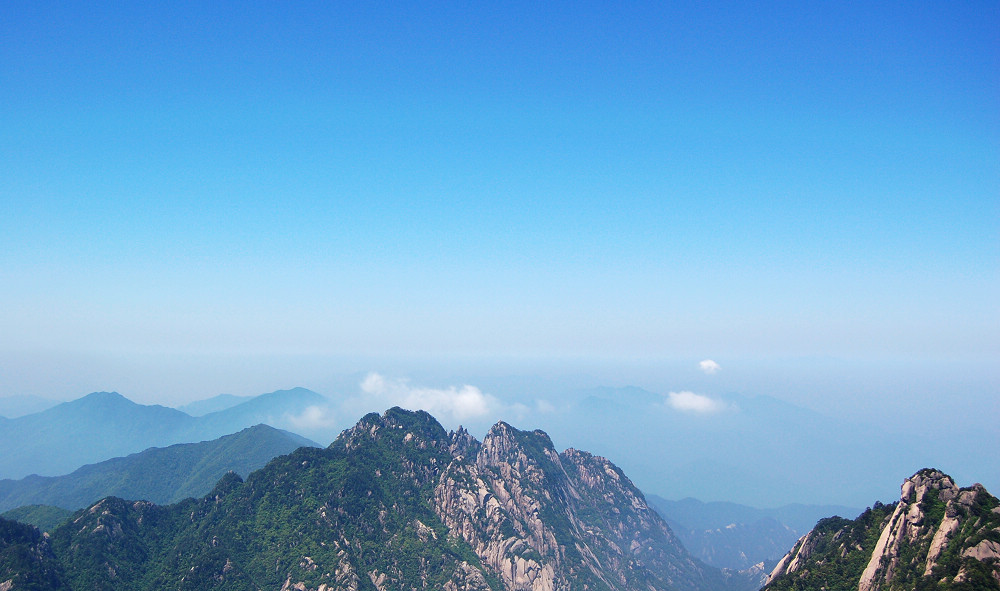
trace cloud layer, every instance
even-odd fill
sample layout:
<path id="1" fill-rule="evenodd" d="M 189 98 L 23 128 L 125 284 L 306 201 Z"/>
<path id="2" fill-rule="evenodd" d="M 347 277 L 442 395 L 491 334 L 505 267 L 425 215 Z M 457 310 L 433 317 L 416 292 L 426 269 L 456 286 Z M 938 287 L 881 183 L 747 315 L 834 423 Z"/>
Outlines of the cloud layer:
<path id="1" fill-rule="evenodd" d="M 413 410 L 424 410 L 437 417 L 445 417 L 458 421 L 477 419 L 497 412 L 501 406 L 498 400 L 490 394 L 483 393 L 479 388 L 469 385 L 458 387 L 438 388 L 416 387 L 401 379 L 388 379 L 377 373 L 373 372 L 368 374 L 361 384 L 361 390 L 368 396 L 378 398 L 383 406 L 399 406 Z"/>

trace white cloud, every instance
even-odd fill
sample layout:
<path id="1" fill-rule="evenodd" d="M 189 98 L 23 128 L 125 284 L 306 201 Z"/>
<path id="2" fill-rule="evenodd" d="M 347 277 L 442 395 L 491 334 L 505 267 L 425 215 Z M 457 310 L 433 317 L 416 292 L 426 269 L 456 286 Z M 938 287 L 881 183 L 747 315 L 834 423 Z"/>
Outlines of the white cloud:
<path id="1" fill-rule="evenodd" d="M 381 394 L 385 391 L 387 387 L 385 378 L 376 372 L 370 372 L 362 382 L 360 386 L 363 391 L 369 394 Z"/>
<path id="2" fill-rule="evenodd" d="M 424 410 L 437 417 L 448 418 L 458 421 L 480 418 L 498 411 L 500 407 L 499 401 L 491 395 L 482 392 L 479 388 L 469 385 L 464 385 L 460 387 L 436 388 L 416 387 L 401 379 L 387 379 L 378 373 L 372 372 L 361 383 L 361 390 L 371 397 L 379 398 L 383 405 L 394 405 L 413 410 Z"/>
<path id="3" fill-rule="evenodd" d="M 331 409 L 327 407 L 315 406 L 309 406 L 299 415 L 286 416 L 288 422 L 297 429 L 308 430 L 312 430 L 329 429 L 337 426 L 336 417 Z"/>
<path id="4" fill-rule="evenodd" d="M 700 362 L 699 365 L 700 370 L 709 375 L 711 375 L 719 371 L 721 367 L 718 363 L 711 359 L 707 359 Z"/>
<path id="5" fill-rule="evenodd" d="M 678 411 L 705 414 L 715 413 L 732 409 L 730 406 L 723 402 L 716 400 L 704 395 L 698 394 L 688 391 L 683 391 L 679 392 L 670 392 L 665 403 L 670 407 Z"/>

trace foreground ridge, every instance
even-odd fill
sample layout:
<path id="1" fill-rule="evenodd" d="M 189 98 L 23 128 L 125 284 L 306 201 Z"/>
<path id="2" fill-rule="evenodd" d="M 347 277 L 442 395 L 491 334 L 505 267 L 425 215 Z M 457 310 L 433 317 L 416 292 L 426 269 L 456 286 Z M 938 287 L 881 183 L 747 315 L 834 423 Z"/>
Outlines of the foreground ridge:
<path id="1" fill-rule="evenodd" d="M 1000 501 L 979 484 L 960 489 L 951 477 L 936 469 L 924 469 L 904 481 L 899 502 L 889 505 L 877 503 L 853 521 L 837 517 L 821 520 L 814 529 L 801 539 L 772 571 L 765 590 L 814 589 L 871 591 L 897 589 L 1000 589 Z"/>
<path id="2" fill-rule="evenodd" d="M 753 588 L 749 580 L 708 567 L 691 557 L 626 476 L 608 460 L 572 449 L 557 453 L 546 433 L 521 431 L 503 422 L 496 424 L 480 442 L 463 429 L 449 433 L 428 413 L 392 408 L 382 415 L 368 414 L 325 449 L 303 448 L 274 460 L 243 480 L 231 472 L 207 496 L 166 506 L 109 497 L 81 511 L 49 537 L 36 538 L 16 560 L 8 556 L 9 541 L 0 539 L 0 588 L 11 588 L 20 571 L 51 574 L 39 589 L 158 589 L 346 591 L 404 589 L 442 589 L 452 591 L 661 590 L 706 591 Z"/>

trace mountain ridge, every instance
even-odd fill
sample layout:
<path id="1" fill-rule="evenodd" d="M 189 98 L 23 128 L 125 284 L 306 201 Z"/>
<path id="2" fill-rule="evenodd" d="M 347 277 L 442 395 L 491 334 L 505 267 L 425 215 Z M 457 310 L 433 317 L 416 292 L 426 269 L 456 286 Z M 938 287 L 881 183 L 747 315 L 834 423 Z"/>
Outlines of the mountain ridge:
<path id="1" fill-rule="evenodd" d="M 116 392 L 95 392 L 72 401 L 62 403 L 44 411 L 4 421 L 0 436 L 0 445 L 7 453 L 0 455 L 0 478 L 16 479 L 32 475 L 57 476 L 69 473 L 82 466 L 139 452 L 152 447 L 164 447 L 179 443 L 192 443 L 216 439 L 259 423 L 308 435 L 309 429 L 300 429 L 295 419 L 313 407 L 320 407 L 327 401 L 321 395 L 303 388 L 278 391 L 262 395 L 237 406 L 202 417 L 193 417 L 175 409 L 159 405 L 144 405 L 136 403 Z"/>
<path id="2" fill-rule="evenodd" d="M 253 397 L 246 396 L 237 396 L 229 394 L 220 394 L 207 399 L 198 400 L 182 405 L 175 407 L 179 410 L 195 417 L 203 416 L 212 412 L 223 410 L 242 403 Z"/>
<path id="3" fill-rule="evenodd" d="M 290 452 L 301 446 L 319 446 L 305 438 L 265 425 L 258 425 L 209 441 L 177 444 L 160 448 L 155 447 L 133 454 L 83 466 L 69 474 L 51 477 L 32 475 L 19 480 L 0 479 L 0 513 L 25 505 L 49 505 L 71 510 L 83 508 L 106 496 L 116 496 L 147 500 L 161 504 L 176 502 L 186 497 L 200 497 L 207 493 L 227 470 L 245 474 L 264 465 L 275 456 Z"/>
<path id="4" fill-rule="evenodd" d="M 51 534 L 52 560 L 42 562 L 65 573 L 67 588 L 163 589 L 186 588 L 227 590 L 264 588 L 374 590 L 429 588 L 450 590 L 518 590 L 549 591 L 575 589 L 713 591 L 740 587 L 738 578 L 707 566 L 690 556 L 622 471 L 608 460 L 570 448 L 559 454 L 544 431 L 522 431 L 500 422 L 479 442 L 463 429 L 447 432 L 429 413 L 393 408 L 382 414 L 369 413 L 324 449 L 302 448 L 273 460 L 244 479 L 234 474 L 225 475 L 207 496 L 166 506 L 109 497 L 81 511 Z"/>

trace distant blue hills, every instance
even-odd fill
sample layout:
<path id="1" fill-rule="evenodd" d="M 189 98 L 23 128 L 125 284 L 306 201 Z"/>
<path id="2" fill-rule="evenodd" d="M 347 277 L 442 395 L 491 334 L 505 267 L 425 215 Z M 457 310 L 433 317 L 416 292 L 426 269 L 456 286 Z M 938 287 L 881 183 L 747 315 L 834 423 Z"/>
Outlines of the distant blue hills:
<path id="1" fill-rule="evenodd" d="M 703 502 L 689 497 L 678 501 L 665 499 L 654 494 L 646 496 L 648 504 L 661 515 L 691 553 L 706 563 L 720 568 L 745 569 L 763 561 L 768 568 L 773 566 L 801 536 L 810 531 L 820 519 L 834 515 L 854 519 L 863 509 L 834 505 L 815 505 L 791 504 L 771 509 L 762 509 L 729 502 Z"/>
<path id="2" fill-rule="evenodd" d="M 772 507 L 801 501 L 862 507 L 876 499 L 890 502 L 898 493 L 898 474 L 910 474 L 924 466 L 940 466 L 960 479 L 995 478 L 997 458 L 981 450 L 995 448 L 996 436 L 965 429 L 958 421 L 945 438 L 937 432 L 910 428 L 893 431 L 893 421 L 875 415 L 863 421 L 841 419 L 762 395 L 653 392 L 634 387 L 561 391 L 549 384 L 528 394 L 521 383 L 505 391 L 495 391 L 496 403 L 483 413 L 461 419 L 468 431 L 481 435 L 494 420 L 510 420 L 546 431 L 557 446 L 590 450 L 623 466 L 642 490 L 675 499 L 691 497 L 708 501 L 723 500 L 759 507 Z M 375 404 L 411 404 L 407 396 L 372 398 L 344 387 L 343 394 L 329 398 L 303 388 L 292 388 L 250 398 L 222 395 L 177 409 L 137 404 L 116 393 L 97 393 L 26 416 L 0 418 L 0 478 L 21 478 L 33 473 L 45 476 L 65 475 L 78 467 L 156 447 L 210 440 L 261 423 L 298 434 L 325 445 Z M 452 415 L 448 428 L 460 426 Z"/>
<path id="3" fill-rule="evenodd" d="M 228 394 L 220 394 L 208 399 L 195 401 L 175 408 L 192 416 L 198 417 L 211 413 L 224 410 L 248 401 L 254 397 L 250 396 L 239 396 Z"/>
<path id="4" fill-rule="evenodd" d="M 318 447 L 316 443 L 300 436 L 265 425 L 257 425 L 211 441 L 181 444 L 152 449 L 83 466 L 69 474 L 51 477 L 33 475 L 19 480 L 0 479 L 0 512 L 28 505 L 49 505 L 71 510 L 85 507 L 106 496 L 116 496 L 128 499 L 146 500 L 161 504 L 173 503 L 189 497 L 202 497 L 228 472 L 232 471 L 244 477 L 277 456 L 289 453 L 300 447 Z"/>
<path id="5" fill-rule="evenodd" d="M 286 428 L 307 436 L 311 435 L 307 425 L 298 420 L 316 409 L 325 409 L 330 403 L 325 397 L 304 388 L 295 388 L 261 395 L 227 408 L 196 417 L 175 409 L 157 405 L 138 404 L 115 392 L 96 392 L 73 401 L 62 403 L 41 412 L 2 421 L 0 431 L 0 478 L 18 479 L 30 475 L 53 476 L 66 474 L 84 465 L 131 454 L 153 447 L 212 440 L 258 424 L 267 424 L 277 428 Z"/>

